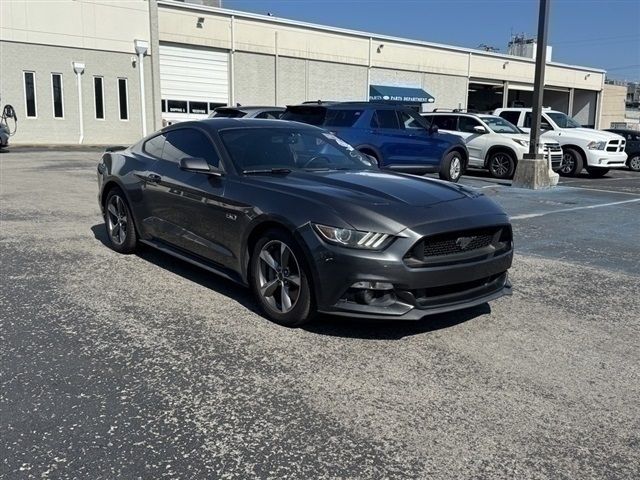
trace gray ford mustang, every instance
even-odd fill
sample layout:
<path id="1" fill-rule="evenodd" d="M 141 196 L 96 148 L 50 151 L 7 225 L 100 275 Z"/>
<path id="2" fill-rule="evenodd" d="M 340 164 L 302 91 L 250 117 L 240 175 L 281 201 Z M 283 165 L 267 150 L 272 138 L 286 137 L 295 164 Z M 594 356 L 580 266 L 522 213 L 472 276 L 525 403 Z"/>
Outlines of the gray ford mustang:
<path id="1" fill-rule="evenodd" d="M 346 316 L 386 319 L 419 319 L 430 314 L 460 309 L 487 302 L 512 292 L 506 275 L 513 257 L 512 232 L 507 214 L 486 196 L 456 184 L 379 170 L 373 161 L 327 131 L 311 126 L 279 120 L 212 119 L 175 124 L 151 135 L 127 149 L 105 152 L 98 166 L 99 199 L 112 249 L 122 253 L 132 253 L 139 241 L 251 288 L 266 317 L 285 326 L 299 326 L 320 312 Z"/>

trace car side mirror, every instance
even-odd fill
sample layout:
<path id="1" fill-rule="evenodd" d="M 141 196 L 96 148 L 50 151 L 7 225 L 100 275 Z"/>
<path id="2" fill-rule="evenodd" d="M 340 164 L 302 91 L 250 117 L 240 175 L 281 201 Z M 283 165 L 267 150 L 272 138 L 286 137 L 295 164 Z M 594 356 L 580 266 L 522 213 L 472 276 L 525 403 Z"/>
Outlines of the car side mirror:
<path id="1" fill-rule="evenodd" d="M 196 173 L 201 173 L 218 176 L 222 176 L 222 171 L 216 168 L 209 165 L 205 159 L 198 157 L 185 157 L 180 160 L 179 165 L 181 170 L 189 171 Z"/>
<path id="2" fill-rule="evenodd" d="M 545 131 L 550 130 L 552 130 L 552 128 L 550 124 L 545 122 L 541 122 L 540 127 L 540 129 Z"/>
<path id="3" fill-rule="evenodd" d="M 487 133 L 486 127 L 478 125 L 473 127 L 474 132 L 479 134 L 483 134 Z"/>
<path id="4" fill-rule="evenodd" d="M 379 164 L 377 159 L 374 156 L 366 154 L 363 154 L 367 160 L 371 163 L 371 165 L 379 168 Z"/>
<path id="5" fill-rule="evenodd" d="M 434 124 L 432 124 L 428 129 L 429 134 L 434 134 L 438 133 L 438 126 Z"/>

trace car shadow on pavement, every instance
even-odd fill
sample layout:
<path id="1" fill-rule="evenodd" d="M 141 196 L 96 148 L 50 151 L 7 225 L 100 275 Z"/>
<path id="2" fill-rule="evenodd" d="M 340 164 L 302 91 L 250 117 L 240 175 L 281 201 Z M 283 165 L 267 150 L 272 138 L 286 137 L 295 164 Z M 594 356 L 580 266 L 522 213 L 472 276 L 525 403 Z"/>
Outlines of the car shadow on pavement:
<path id="1" fill-rule="evenodd" d="M 138 257 L 159 267 L 169 271 L 186 279 L 197 283 L 218 293 L 233 299 L 249 310 L 261 315 L 258 306 L 253 299 L 250 290 L 234 283 L 231 281 L 218 276 L 206 270 L 190 264 L 146 245 L 139 244 L 135 254 Z M 100 223 L 91 227 L 94 237 L 108 248 L 111 248 L 108 239 L 104 224 Z"/>
<path id="2" fill-rule="evenodd" d="M 305 331 L 321 335 L 349 338 L 392 340 L 430 332 L 455 326 L 491 312 L 490 304 L 483 304 L 478 306 L 458 311 L 429 316 L 417 321 L 360 319 L 320 314 L 312 322 L 302 327 Z M 157 266 L 235 300 L 244 307 L 260 316 L 265 317 L 254 300 L 250 290 L 221 277 L 150 247 L 141 245 L 136 253 L 138 257 Z M 110 247 L 104 224 L 100 223 L 90 227 L 94 237 L 109 249 Z"/>
<path id="3" fill-rule="evenodd" d="M 320 315 L 307 325 L 303 326 L 305 330 L 313 333 L 330 336 L 377 340 L 395 340 L 448 328 L 458 325 L 484 315 L 492 313 L 489 303 L 480 305 L 462 310 L 422 317 L 424 318 L 416 321 L 398 320 L 378 320 L 360 319 L 327 315 Z"/>

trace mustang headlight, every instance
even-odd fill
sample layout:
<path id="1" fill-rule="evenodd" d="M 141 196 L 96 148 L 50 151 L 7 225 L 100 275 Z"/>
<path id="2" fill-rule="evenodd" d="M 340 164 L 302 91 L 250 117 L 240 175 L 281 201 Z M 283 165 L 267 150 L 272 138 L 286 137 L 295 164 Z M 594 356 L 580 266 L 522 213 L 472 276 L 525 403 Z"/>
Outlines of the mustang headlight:
<path id="1" fill-rule="evenodd" d="M 588 143 L 587 148 L 591 150 L 604 150 L 606 146 L 606 141 L 602 141 L 596 142 L 597 141 L 593 141 Z"/>
<path id="2" fill-rule="evenodd" d="M 352 248 L 374 250 L 379 250 L 387 246 L 393 240 L 393 236 L 381 233 L 360 231 L 342 228 L 331 227 L 317 224 L 312 224 L 323 239 L 332 244 Z"/>
<path id="3" fill-rule="evenodd" d="M 524 147 L 528 148 L 529 146 L 529 141 L 521 139 L 515 139 L 514 137 L 513 141 Z"/>

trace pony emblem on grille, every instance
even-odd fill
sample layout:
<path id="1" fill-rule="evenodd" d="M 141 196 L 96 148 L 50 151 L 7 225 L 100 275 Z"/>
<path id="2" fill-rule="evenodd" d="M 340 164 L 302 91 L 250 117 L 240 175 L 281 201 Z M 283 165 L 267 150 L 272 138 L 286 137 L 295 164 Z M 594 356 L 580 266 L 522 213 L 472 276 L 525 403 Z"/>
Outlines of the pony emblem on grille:
<path id="1" fill-rule="evenodd" d="M 459 248 L 463 250 L 467 248 L 469 245 L 476 237 L 461 237 L 457 238 L 455 243 Z"/>

